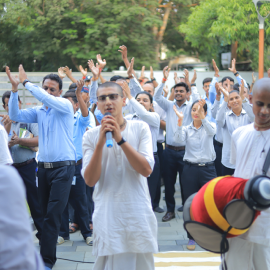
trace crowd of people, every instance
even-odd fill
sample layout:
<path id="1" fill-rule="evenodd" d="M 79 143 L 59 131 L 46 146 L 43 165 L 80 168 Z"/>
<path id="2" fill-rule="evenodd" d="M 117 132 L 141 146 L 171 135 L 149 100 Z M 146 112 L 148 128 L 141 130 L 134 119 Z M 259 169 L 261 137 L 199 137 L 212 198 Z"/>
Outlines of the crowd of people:
<path id="1" fill-rule="evenodd" d="M 153 253 L 157 253 L 157 223 L 154 212 L 165 213 L 161 221 L 168 222 L 175 217 L 175 186 L 178 173 L 181 193 L 182 205 L 177 210 L 182 213 L 185 201 L 206 183 L 218 176 L 233 175 L 239 161 L 232 157 L 231 146 L 234 131 L 246 127 L 261 134 L 264 145 L 261 158 L 265 157 L 270 146 L 270 88 L 269 79 L 256 81 L 254 75 L 252 84 L 248 85 L 236 69 L 234 58 L 231 67 L 232 76 L 219 79 L 219 69 L 213 59 L 214 78 L 204 78 L 202 86 L 196 85 L 197 74 L 195 70 L 191 80 L 189 70 L 184 70 L 184 77 L 179 77 L 174 73 L 175 84 L 169 92 L 166 82 L 170 74 L 170 68 L 164 67 L 162 81 L 158 83 L 151 68 L 150 78 L 145 77 L 142 68 L 142 74 L 138 79 L 134 70 L 134 58 L 128 61 L 127 48 L 123 45 L 119 49 L 127 70 L 127 77 L 114 76 L 107 82 L 102 76 L 102 71 L 106 65 L 106 60 L 97 55 L 97 64 L 92 60 L 87 61 L 92 77 L 80 66 L 83 77 L 79 80 L 75 79 L 68 67 L 60 67 L 57 74 L 49 74 L 43 78 L 42 89 L 29 81 L 22 65 L 19 66 L 19 77 L 13 76 L 7 66 L 6 71 L 13 88 L 2 95 L 3 108 L 9 113 L 1 116 L 0 135 L 1 150 L 0 164 L 11 165 L 16 168 L 25 185 L 28 205 L 37 230 L 36 236 L 39 240 L 40 252 L 46 269 L 52 269 L 56 261 L 56 244 L 60 245 L 70 238 L 70 234 L 80 229 L 87 245 L 93 245 L 93 251 L 97 258 L 94 270 L 154 269 Z M 42 106 L 22 110 L 18 89 L 20 82 L 35 97 L 42 102 Z M 166 213 L 160 206 L 162 184 L 165 188 Z M 63 95 L 62 81 L 67 76 L 71 81 L 68 91 Z M 194 250 L 196 243 L 188 233 L 188 250 Z M 107 132 L 112 133 L 113 145 L 106 147 L 106 136 Z M 199 94 L 197 87 L 203 88 L 204 94 Z M 269 257 L 269 241 L 265 255 Z M 252 155 L 248 150 L 245 154 Z"/>

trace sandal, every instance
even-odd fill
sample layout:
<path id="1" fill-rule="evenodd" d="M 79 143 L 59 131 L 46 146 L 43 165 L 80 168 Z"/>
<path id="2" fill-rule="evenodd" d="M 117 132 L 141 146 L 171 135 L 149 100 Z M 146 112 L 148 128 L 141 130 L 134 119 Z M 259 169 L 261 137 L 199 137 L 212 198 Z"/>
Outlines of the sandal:
<path id="1" fill-rule="evenodd" d="M 69 233 L 75 233 L 78 229 L 79 231 L 79 226 L 77 224 L 73 223 L 69 226 Z"/>

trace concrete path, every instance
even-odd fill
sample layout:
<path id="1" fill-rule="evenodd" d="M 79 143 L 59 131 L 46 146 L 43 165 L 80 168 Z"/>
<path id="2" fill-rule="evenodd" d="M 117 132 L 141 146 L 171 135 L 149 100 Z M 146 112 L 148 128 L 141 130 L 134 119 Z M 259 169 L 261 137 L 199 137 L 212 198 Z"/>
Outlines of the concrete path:
<path id="1" fill-rule="evenodd" d="M 160 252 L 175 251 L 187 251 L 186 246 L 187 242 L 188 242 L 186 233 L 183 227 L 182 213 L 178 212 L 177 209 L 181 204 L 180 191 L 179 184 L 175 184 L 176 192 L 175 196 L 176 202 L 176 218 L 168 222 L 162 222 L 162 218 L 165 213 L 155 213 L 157 218 L 158 224 L 158 244 Z M 94 262 L 95 258 L 92 254 L 92 247 L 86 245 L 80 232 L 75 233 L 70 235 L 71 240 L 57 247 L 57 257 L 71 260 L 87 262 Z M 86 269 L 90 270 L 93 268 L 93 264 L 89 263 L 84 263 L 72 262 L 58 259 L 56 264 L 52 270 L 81 270 Z M 164 193 L 162 192 L 162 197 L 160 202 L 160 206 L 166 211 L 166 205 L 163 199 Z M 198 246 L 196 246 L 196 251 L 204 251 Z M 37 239 L 35 239 L 35 244 L 37 248 L 39 248 Z"/>

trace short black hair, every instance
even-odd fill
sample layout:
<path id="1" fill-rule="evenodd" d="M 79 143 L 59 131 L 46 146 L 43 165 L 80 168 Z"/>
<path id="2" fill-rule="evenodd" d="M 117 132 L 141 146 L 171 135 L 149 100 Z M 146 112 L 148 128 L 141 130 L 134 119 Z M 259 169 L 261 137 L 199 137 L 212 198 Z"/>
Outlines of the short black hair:
<path id="1" fill-rule="evenodd" d="M 222 83 L 228 79 L 233 82 L 234 82 L 234 79 L 228 76 L 227 76 L 223 78 L 222 79 L 221 81 Z"/>
<path id="2" fill-rule="evenodd" d="M 143 84 L 153 84 L 153 81 L 147 81 Z"/>
<path id="3" fill-rule="evenodd" d="M 204 111 L 207 112 L 207 103 L 205 103 L 203 107 Z M 191 108 L 193 108 L 194 105 L 199 102 L 199 100 L 195 100 L 197 101 L 194 101 Z"/>
<path id="4" fill-rule="evenodd" d="M 42 86 L 44 82 L 47 78 L 48 79 L 55 81 L 59 84 L 59 90 L 62 90 L 62 79 L 56 74 L 51 73 L 51 74 L 46 75 L 43 79 L 42 84 Z"/>
<path id="5" fill-rule="evenodd" d="M 147 91 L 143 91 L 141 92 L 140 92 L 136 95 L 135 99 L 137 99 L 137 98 L 140 94 L 144 94 L 148 95 L 148 96 L 150 100 L 151 105 L 153 102 L 153 98 L 150 93 L 146 92 Z"/>
<path id="6" fill-rule="evenodd" d="M 239 92 L 239 87 L 240 87 L 239 83 L 236 83 L 235 85 L 234 83 L 233 90 L 238 90 Z"/>
<path id="7" fill-rule="evenodd" d="M 126 78 L 118 75 L 116 75 L 110 78 L 110 82 L 114 82 L 120 79 L 125 80 L 126 80 Z"/>
<path id="8" fill-rule="evenodd" d="M 78 102 L 75 92 L 71 91 L 67 91 L 63 97 L 64 98 L 70 98 L 68 97 L 72 98 L 72 99 L 75 104 L 78 103 Z"/>
<path id="9" fill-rule="evenodd" d="M 7 91 L 3 94 L 2 98 L 2 102 L 5 107 L 6 103 L 5 105 L 5 99 L 8 98 L 10 98 L 11 94 L 11 91 Z M 20 101 L 20 98 L 18 94 L 18 101 Z"/>
<path id="10" fill-rule="evenodd" d="M 212 78 L 208 77 L 204 79 L 202 83 L 204 87 L 204 85 L 205 83 L 212 82 Z"/>
<path id="11" fill-rule="evenodd" d="M 106 82 L 98 86 L 97 93 L 98 91 L 98 90 L 103 88 L 112 87 L 116 88 L 123 98 L 123 90 L 121 86 L 114 82 L 110 81 L 111 82 Z"/>
<path id="12" fill-rule="evenodd" d="M 189 88 L 187 84 L 183 82 L 179 82 L 181 83 L 178 83 L 172 87 L 175 89 L 177 87 L 185 87 L 187 93 L 188 91 L 189 93 Z"/>
<path id="13" fill-rule="evenodd" d="M 68 90 L 75 89 L 77 88 L 77 84 L 76 83 L 72 83 L 72 85 L 71 83 L 68 89 L 70 89 Z"/>

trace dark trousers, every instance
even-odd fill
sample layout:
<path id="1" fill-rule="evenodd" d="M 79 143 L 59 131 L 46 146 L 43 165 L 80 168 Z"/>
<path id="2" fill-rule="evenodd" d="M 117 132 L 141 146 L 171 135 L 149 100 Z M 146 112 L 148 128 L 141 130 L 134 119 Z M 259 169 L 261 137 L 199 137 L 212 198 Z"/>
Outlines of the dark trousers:
<path id="1" fill-rule="evenodd" d="M 87 203 L 86 189 L 86 185 L 84 180 L 81 175 L 82 164 L 80 164 L 75 166 L 75 172 L 74 177 L 75 175 L 76 179 L 75 185 L 72 185 L 70 191 L 69 198 L 69 202 L 78 216 L 78 223 L 80 227 L 81 231 L 81 233 L 85 239 L 89 236 L 93 235 L 92 234 L 90 230 L 89 223 L 89 219 Z M 68 204 L 67 204 L 64 211 L 62 215 L 62 221 L 59 235 L 62 236 L 65 240 L 69 239 L 69 215 Z"/>
<path id="2" fill-rule="evenodd" d="M 179 173 L 179 177 L 180 185 L 182 200 L 183 200 L 182 183 L 181 176 L 184 164 L 183 158 L 185 151 L 177 151 L 170 149 L 166 147 L 165 151 L 164 152 L 164 165 L 166 169 L 165 172 L 164 176 L 165 192 L 165 198 L 168 212 L 174 212 L 175 210 L 175 201 L 174 197 L 175 191 L 175 186 L 177 174 L 177 172 Z"/>
<path id="3" fill-rule="evenodd" d="M 223 165 L 222 166 L 222 176 L 231 175 L 233 175 L 235 170 L 236 169 L 233 169 L 226 167 Z"/>
<path id="4" fill-rule="evenodd" d="M 206 166 L 196 166 L 188 164 L 185 163 L 183 170 L 182 175 L 183 197 L 183 205 L 188 198 L 188 197 L 195 193 L 199 191 L 202 186 L 211 180 L 217 177 L 216 170 L 214 165 Z M 188 238 L 192 240 L 192 238 L 188 233 Z"/>
<path id="5" fill-rule="evenodd" d="M 70 166 L 64 166 L 62 167 L 49 169 L 41 168 L 38 169 L 38 193 L 41 207 L 44 218 L 40 252 L 46 267 L 52 268 L 56 261 L 56 244 L 60 229 L 61 221 L 62 214 L 67 204 L 70 192 L 71 185 L 73 176 L 75 171 L 75 165 Z"/>
<path id="6" fill-rule="evenodd" d="M 159 205 L 159 204 L 161 196 L 161 177 L 165 178 L 164 177 L 164 169 L 163 152 L 163 144 L 161 143 L 157 143 L 157 147 L 159 160 L 160 167 L 159 165 L 160 171 L 160 175 L 156 192 L 155 197 L 153 201 L 153 209 L 160 206 Z"/>
<path id="7" fill-rule="evenodd" d="M 222 144 L 214 139 L 214 147 L 216 154 L 215 165 L 217 176 L 221 176 L 223 175 L 222 172 L 222 165 L 221 161 L 222 155 Z"/>
<path id="8" fill-rule="evenodd" d="M 38 199 L 38 189 L 36 185 L 36 177 L 35 173 L 37 165 L 36 161 L 34 160 L 33 162 L 24 166 L 17 168 L 16 168 L 18 172 L 22 178 L 26 188 L 26 192 L 27 200 L 34 223 L 36 227 L 37 231 L 36 237 L 40 240 L 41 239 L 43 222 L 43 217 Z"/>
<path id="9" fill-rule="evenodd" d="M 156 194 L 158 186 L 158 184 L 160 180 L 160 168 L 159 159 L 157 154 L 154 155 L 155 163 L 155 164 L 152 172 L 150 176 L 147 178 L 149 191 L 151 199 L 152 207 L 153 209 L 154 207 L 154 201 Z"/>

